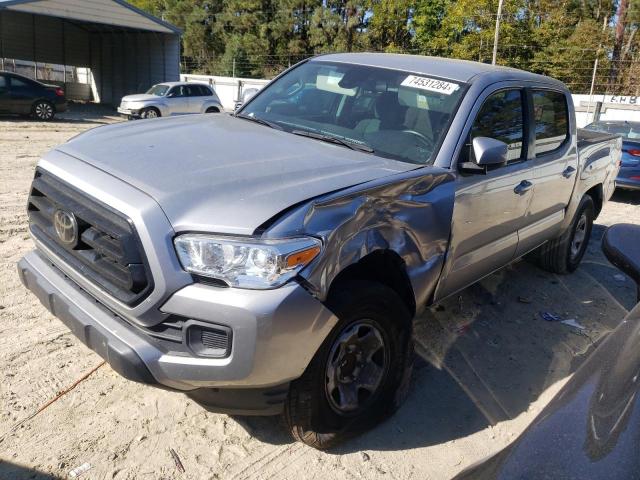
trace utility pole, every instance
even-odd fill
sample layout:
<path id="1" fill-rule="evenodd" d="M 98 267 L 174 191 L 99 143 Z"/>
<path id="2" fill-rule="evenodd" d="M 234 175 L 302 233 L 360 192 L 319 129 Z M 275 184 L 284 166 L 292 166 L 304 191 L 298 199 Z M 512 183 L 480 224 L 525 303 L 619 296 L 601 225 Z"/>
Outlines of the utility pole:
<path id="1" fill-rule="evenodd" d="M 501 17 L 502 12 L 503 0 L 499 0 L 498 9 L 496 20 L 495 30 L 494 37 L 493 54 L 492 61 L 492 65 L 496 65 L 497 56 L 497 52 L 499 37 L 499 32 Z"/>
<path id="2" fill-rule="evenodd" d="M 596 52 L 596 57 L 594 61 L 594 65 L 592 75 L 590 90 L 586 116 L 588 120 L 591 107 L 594 92 L 594 88 L 599 60 L 599 56 L 602 45 L 602 41 L 600 41 L 598 48 Z M 606 28 L 608 20 L 608 16 L 605 16 L 603 24 L 603 35 L 606 31 Z"/>

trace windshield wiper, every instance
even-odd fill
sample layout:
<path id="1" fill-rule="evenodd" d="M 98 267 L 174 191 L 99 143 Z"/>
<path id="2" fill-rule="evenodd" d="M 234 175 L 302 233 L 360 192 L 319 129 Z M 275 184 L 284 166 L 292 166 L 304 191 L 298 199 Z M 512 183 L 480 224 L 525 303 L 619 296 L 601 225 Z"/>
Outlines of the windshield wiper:
<path id="1" fill-rule="evenodd" d="M 351 149 L 367 153 L 374 153 L 374 149 L 368 145 L 349 141 L 341 138 L 309 131 L 305 130 L 292 130 L 291 133 L 297 135 L 312 138 L 319 140 L 344 146 Z"/>
<path id="2" fill-rule="evenodd" d="M 279 130 L 283 130 L 283 127 L 273 122 L 268 121 L 258 117 L 241 114 L 233 114 L 235 117 L 247 120 Z"/>

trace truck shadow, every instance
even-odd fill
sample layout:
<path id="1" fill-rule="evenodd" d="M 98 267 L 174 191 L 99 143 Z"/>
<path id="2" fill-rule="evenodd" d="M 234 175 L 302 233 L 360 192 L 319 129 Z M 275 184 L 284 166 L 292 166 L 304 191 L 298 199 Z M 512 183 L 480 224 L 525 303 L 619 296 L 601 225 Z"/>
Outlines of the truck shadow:
<path id="1" fill-rule="evenodd" d="M 520 261 L 490 276 L 426 312 L 415 320 L 415 337 L 417 357 L 411 390 L 405 403 L 397 413 L 377 428 L 340 446 L 333 453 L 339 454 L 365 450 L 398 450 L 425 447 L 463 438 L 502 422 L 514 419 L 529 409 L 545 390 L 572 374 L 590 354 L 600 339 L 617 326 L 635 302 L 635 289 L 630 279 L 620 277 L 619 271 L 609 264 L 600 250 L 600 242 L 605 226 L 595 225 L 584 262 L 574 274 L 561 276 L 546 272 L 526 261 Z M 290 441 L 278 427 L 278 419 L 238 418 L 240 424 L 262 441 L 278 445 Z M 584 330 L 555 321 L 545 321 L 541 316 L 545 312 L 578 322 Z"/>
<path id="2" fill-rule="evenodd" d="M 61 477 L 56 476 L 33 469 L 21 466 L 4 460 L 0 458 L 0 479 L 7 479 L 17 480 L 21 479 L 40 480 L 61 480 Z"/>
<path id="3" fill-rule="evenodd" d="M 613 196 L 610 200 L 618 203 L 623 203 L 631 205 L 640 205 L 640 191 L 634 191 L 628 190 L 616 189 Z"/>

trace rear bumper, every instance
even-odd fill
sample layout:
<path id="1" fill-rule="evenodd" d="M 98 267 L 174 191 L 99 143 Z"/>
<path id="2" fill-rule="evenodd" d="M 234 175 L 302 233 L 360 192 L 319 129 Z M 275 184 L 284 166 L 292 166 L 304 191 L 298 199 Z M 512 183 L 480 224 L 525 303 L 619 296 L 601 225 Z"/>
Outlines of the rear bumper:
<path id="1" fill-rule="evenodd" d="M 187 315 L 202 322 L 225 324 L 233 330 L 231 354 L 225 358 L 206 358 L 192 354 L 166 352 L 152 338 L 103 305 L 73 282 L 39 252 L 33 250 L 18 262 L 18 271 L 24 285 L 36 295 L 47 309 L 58 318 L 84 343 L 108 362 L 114 370 L 129 380 L 185 392 L 214 410 L 242 414 L 272 414 L 280 412 L 288 390 L 288 383 L 302 374 L 308 363 L 335 324 L 335 316 L 297 284 L 293 283 L 279 289 L 264 291 L 243 290 L 200 285 L 190 285 L 179 290 L 162 307 L 163 312 L 179 315 Z"/>
<path id="2" fill-rule="evenodd" d="M 632 166 L 630 167 L 622 167 L 616 179 L 616 186 L 619 188 L 634 190 L 640 190 L 640 180 L 630 177 L 635 177 L 640 178 L 640 166 Z"/>

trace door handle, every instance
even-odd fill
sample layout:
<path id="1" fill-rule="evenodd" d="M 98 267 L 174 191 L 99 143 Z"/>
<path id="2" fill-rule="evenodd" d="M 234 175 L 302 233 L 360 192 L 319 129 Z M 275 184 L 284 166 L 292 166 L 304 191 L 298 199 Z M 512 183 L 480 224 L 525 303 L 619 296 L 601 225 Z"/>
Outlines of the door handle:
<path id="1" fill-rule="evenodd" d="M 533 185 L 530 181 L 526 180 L 522 180 L 514 189 L 514 192 L 519 195 L 522 195 L 528 191 L 533 187 Z"/>
<path id="2" fill-rule="evenodd" d="M 562 172 L 563 177 L 566 178 L 570 178 L 576 171 L 575 167 L 569 166 Z"/>

